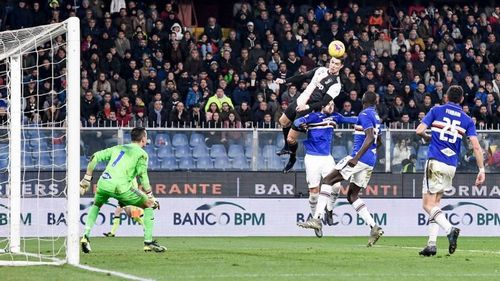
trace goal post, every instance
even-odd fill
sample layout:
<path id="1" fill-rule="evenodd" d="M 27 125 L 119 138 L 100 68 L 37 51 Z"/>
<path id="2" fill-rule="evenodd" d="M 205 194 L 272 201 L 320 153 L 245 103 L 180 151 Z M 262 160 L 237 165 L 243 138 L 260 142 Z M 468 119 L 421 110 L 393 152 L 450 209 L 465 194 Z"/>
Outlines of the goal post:
<path id="1" fill-rule="evenodd" d="M 0 178 L 0 264 L 13 266 L 24 265 L 59 264 L 68 263 L 74 265 L 79 264 L 79 228 L 80 206 L 79 202 L 80 154 L 80 24 L 78 18 L 72 17 L 64 22 L 24 29 L 0 32 L 0 78 L 4 83 L 0 88 L 6 95 L 0 95 L 0 102 L 7 107 L 7 122 L 0 124 L 0 164 L 0 174 L 7 175 Z M 49 219 L 51 214 L 62 214 L 57 224 L 52 225 Z M 48 65 L 46 72 L 41 65 Z"/>

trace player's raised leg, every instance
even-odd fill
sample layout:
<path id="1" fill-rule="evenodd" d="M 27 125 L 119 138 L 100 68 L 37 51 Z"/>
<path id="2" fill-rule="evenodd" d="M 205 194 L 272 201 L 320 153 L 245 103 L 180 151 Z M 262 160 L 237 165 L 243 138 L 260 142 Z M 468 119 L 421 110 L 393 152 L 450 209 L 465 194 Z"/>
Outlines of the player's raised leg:
<path id="1" fill-rule="evenodd" d="M 288 133 L 287 141 L 290 152 L 290 157 L 288 162 L 283 170 L 284 173 L 288 173 L 293 167 L 296 162 L 296 155 L 298 148 L 298 143 L 297 141 L 300 135 L 300 131 L 297 130 L 292 127 Z"/>
<path id="2" fill-rule="evenodd" d="M 278 157 L 279 156 L 291 153 L 290 152 L 289 147 L 287 140 L 288 134 L 291 128 L 291 124 L 292 122 L 287 115 L 295 112 L 290 112 L 286 113 L 287 112 L 283 113 L 279 120 L 279 122 L 282 128 L 282 131 L 284 140 L 284 144 L 283 148 L 279 151 L 277 153 Z"/>

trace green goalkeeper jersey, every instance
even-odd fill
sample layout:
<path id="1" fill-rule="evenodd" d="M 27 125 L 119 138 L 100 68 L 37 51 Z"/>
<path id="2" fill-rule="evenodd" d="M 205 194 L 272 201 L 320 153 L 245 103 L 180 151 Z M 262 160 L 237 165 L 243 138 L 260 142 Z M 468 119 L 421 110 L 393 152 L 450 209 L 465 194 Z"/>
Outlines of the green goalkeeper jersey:
<path id="1" fill-rule="evenodd" d="M 131 144 L 117 145 L 107 149 L 94 153 L 91 163 L 95 166 L 98 162 L 102 162 L 106 161 L 107 165 L 105 170 L 101 176 L 100 180 L 110 183 L 113 183 L 114 188 L 113 192 L 118 193 L 123 193 L 129 190 L 131 186 L 137 186 L 137 184 L 133 185 L 133 183 L 137 177 L 145 192 L 149 192 L 151 189 L 147 173 L 148 165 L 148 155 L 138 144 L 130 143 Z M 109 187 L 109 184 L 106 184 L 102 187 Z"/>

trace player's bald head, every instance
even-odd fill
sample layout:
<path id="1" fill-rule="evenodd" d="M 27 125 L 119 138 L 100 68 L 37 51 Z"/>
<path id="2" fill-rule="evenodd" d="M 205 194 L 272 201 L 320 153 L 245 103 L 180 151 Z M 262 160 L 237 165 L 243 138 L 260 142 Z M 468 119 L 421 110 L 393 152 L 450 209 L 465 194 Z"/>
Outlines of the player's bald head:
<path id="1" fill-rule="evenodd" d="M 363 104 L 364 104 L 368 106 L 372 106 L 376 105 L 377 96 L 375 92 L 369 91 L 367 91 L 363 96 L 363 100 L 362 98 Z"/>

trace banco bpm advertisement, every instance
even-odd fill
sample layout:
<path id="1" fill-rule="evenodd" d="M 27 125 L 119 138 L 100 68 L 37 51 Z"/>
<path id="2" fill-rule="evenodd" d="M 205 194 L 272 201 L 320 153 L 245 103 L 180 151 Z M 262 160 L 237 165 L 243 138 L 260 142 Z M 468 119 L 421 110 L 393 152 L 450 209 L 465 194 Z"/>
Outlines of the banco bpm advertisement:
<path id="1" fill-rule="evenodd" d="M 306 220 L 310 215 L 308 199 L 251 199 L 229 198 L 160 198 L 161 209 L 155 211 L 155 236 L 314 236 L 313 231 L 297 227 L 296 223 Z M 365 201 L 376 222 L 383 228 L 386 236 L 426 236 L 428 215 L 422 210 L 420 199 L 366 199 Z M 498 235 L 500 227 L 500 208 L 497 200 L 487 199 L 446 199 L 442 201 L 442 210 L 453 225 L 462 229 L 461 236 L 491 236 Z M 21 232 L 23 237 L 38 236 L 53 236 L 66 231 L 67 219 L 65 209 L 66 200 L 41 198 L 39 199 L 22 199 L 21 218 Z M 343 197 L 337 201 L 334 211 L 334 226 L 324 224 L 323 231 L 325 236 L 368 236 L 369 228 Z M 116 203 L 113 199 L 102 207 L 92 234 L 94 236 L 100 236 L 111 228 Z M 120 227 L 117 232 L 117 236 L 143 236 L 142 227 L 122 213 Z M 9 208 L 7 199 L 0 199 L 0 237 L 9 236 Z M 82 231 L 92 199 L 85 198 L 80 201 L 80 227 Z"/>

